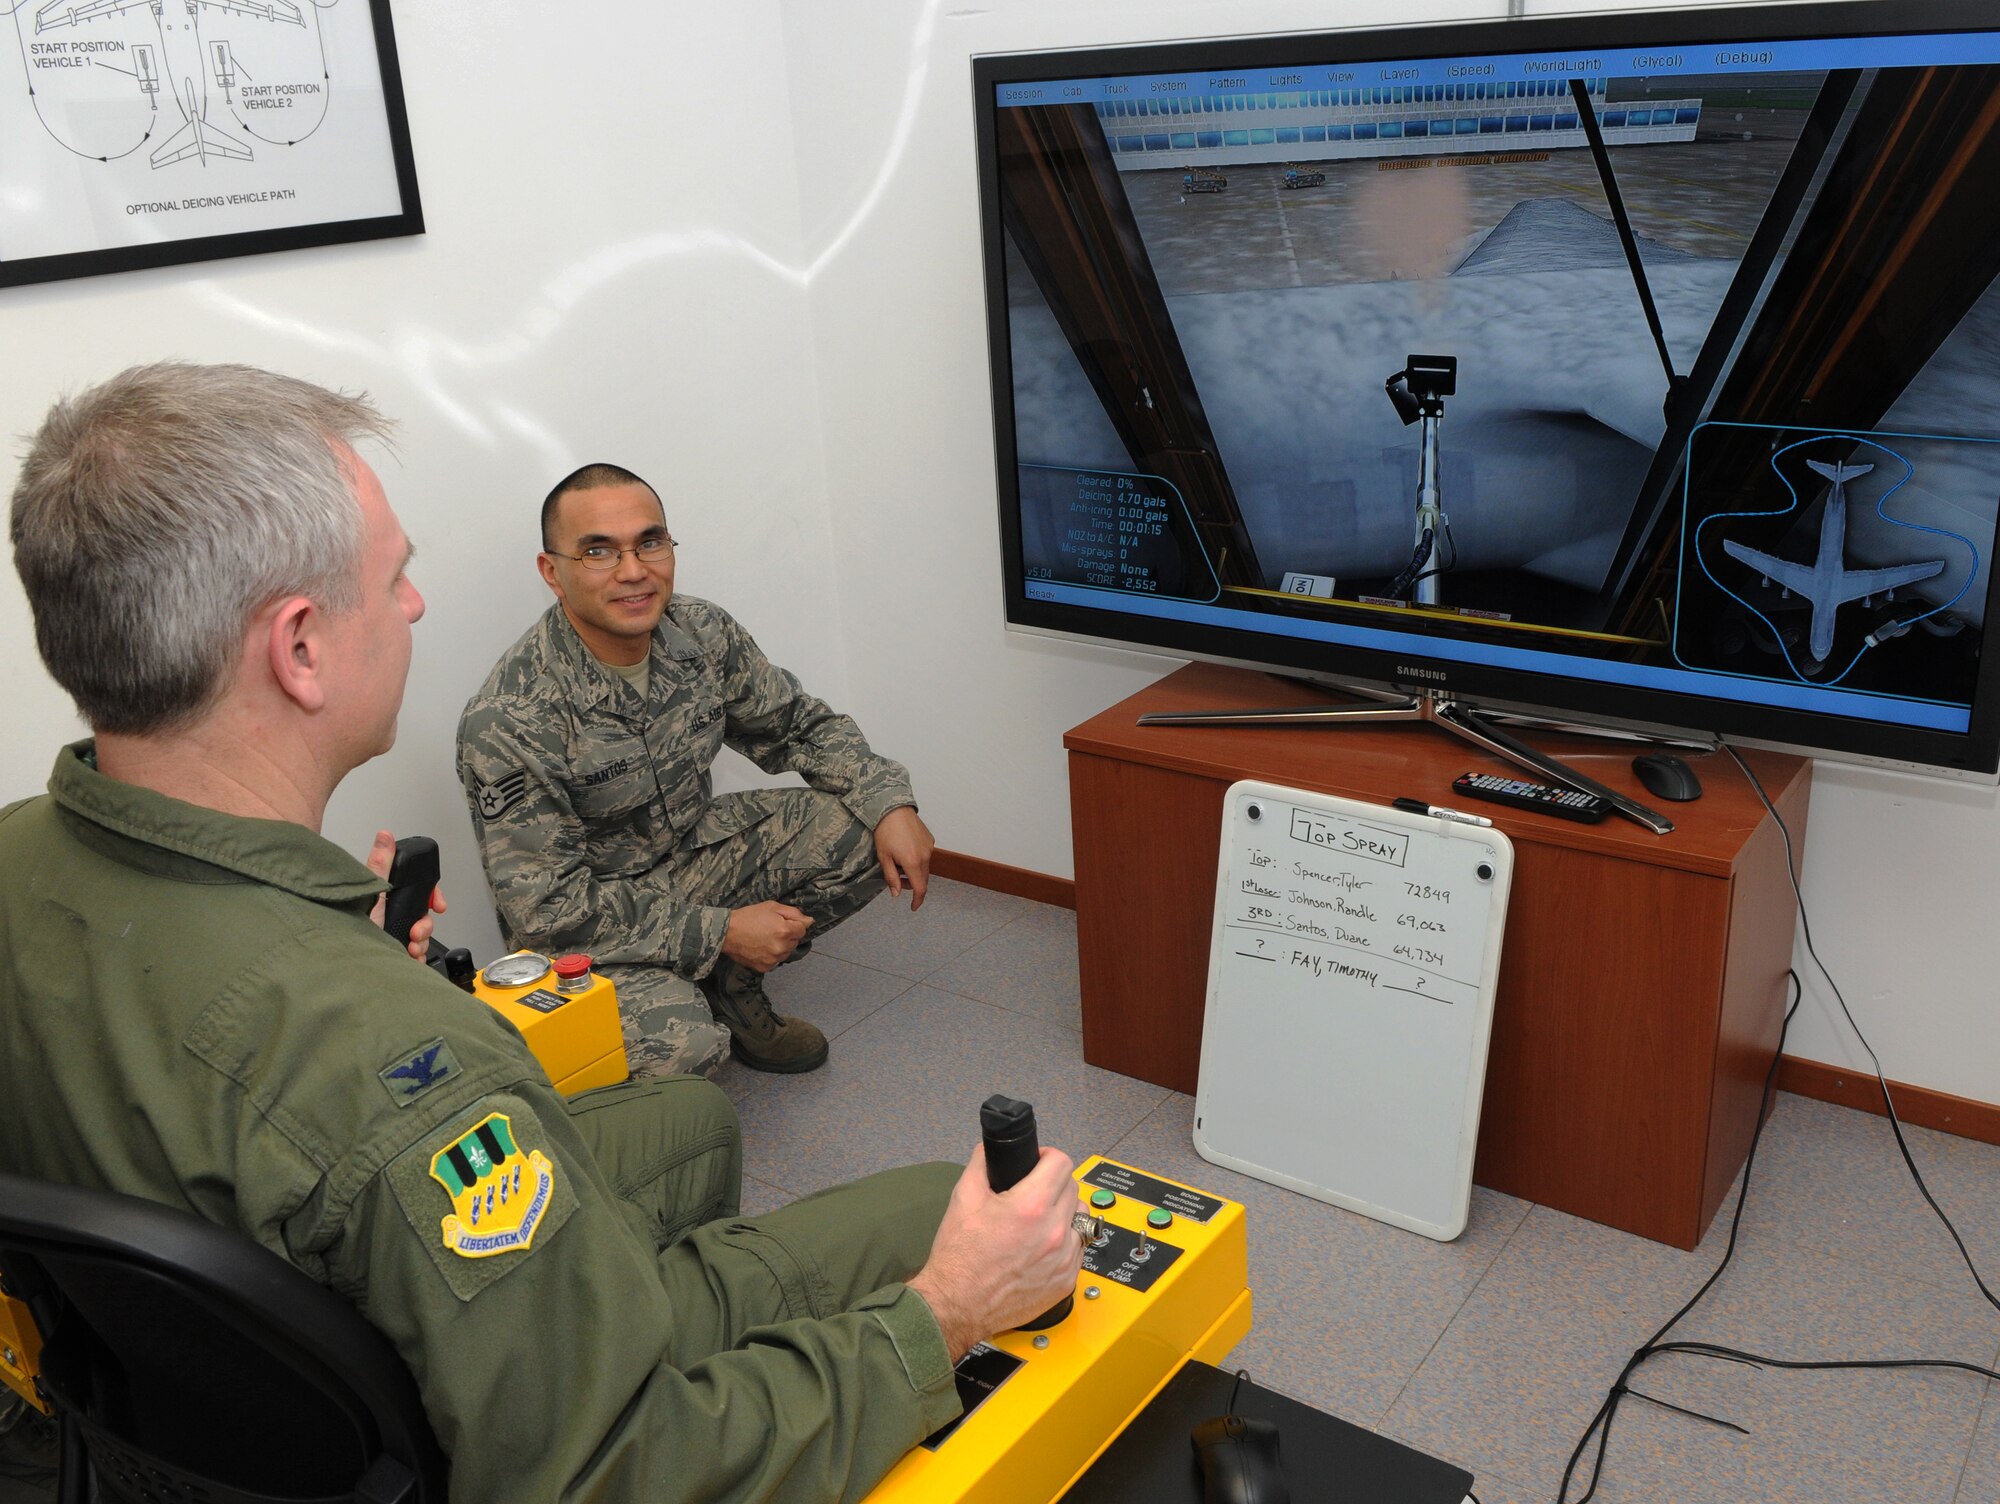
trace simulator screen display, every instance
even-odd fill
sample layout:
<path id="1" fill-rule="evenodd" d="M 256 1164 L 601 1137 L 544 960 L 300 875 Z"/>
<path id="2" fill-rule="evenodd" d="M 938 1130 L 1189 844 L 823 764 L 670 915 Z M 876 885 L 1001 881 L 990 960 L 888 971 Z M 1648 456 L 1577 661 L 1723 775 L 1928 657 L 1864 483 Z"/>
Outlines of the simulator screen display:
<path id="1" fill-rule="evenodd" d="M 1448 57 L 997 82 L 990 108 L 1004 257 L 1005 347 L 1020 591 L 1029 600 L 1953 733 L 1972 724 L 2000 498 L 2000 234 L 2000 37 L 1979 34 Z"/>

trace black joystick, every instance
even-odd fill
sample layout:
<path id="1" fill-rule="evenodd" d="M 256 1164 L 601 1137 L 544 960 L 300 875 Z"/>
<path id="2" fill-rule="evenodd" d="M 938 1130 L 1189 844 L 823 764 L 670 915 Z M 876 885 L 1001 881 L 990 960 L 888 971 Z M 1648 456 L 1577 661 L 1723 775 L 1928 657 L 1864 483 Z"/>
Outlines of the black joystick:
<path id="1" fill-rule="evenodd" d="M 989 1185 L 996 1194 L 1004 1192 L 1027 1176 L 1039 1160 L 1038 1135 L 1033 1105 L 995 1093 L 982 1104 L 980 1115 Z M 1073 1293 L 1033 1320 L 1019 1324 L 1022 1331 L 1039 1331 L 1058 1323 L 1070 1314 L 1074 1304 Z"/>
<path id="2" fill-rule="evenodd" d="M 408 946 L 413 925 L 428 911 L 430 897 L 440 880 L 441 866 L 437 841 L 426 836 L 409 836 L 398 840 L 388 880 L 389 886 L 383 921 L 383 929 L 401 945 Z"/>
<path id="3" fill-rule="evenodd" d="M 436 840 L 423 836 L 408 836 L 397 841 L 391 868 L 383 921 L 384 931 L 406 948 L 414 925 L 428 912 L 431 895 L 441 879 L 441 863 Z M 427 964 L 465 992 L 473 991 L 475 971 L 470 952 L 462 947 L 447 948 L 434 938 L 428 946 Z"/>

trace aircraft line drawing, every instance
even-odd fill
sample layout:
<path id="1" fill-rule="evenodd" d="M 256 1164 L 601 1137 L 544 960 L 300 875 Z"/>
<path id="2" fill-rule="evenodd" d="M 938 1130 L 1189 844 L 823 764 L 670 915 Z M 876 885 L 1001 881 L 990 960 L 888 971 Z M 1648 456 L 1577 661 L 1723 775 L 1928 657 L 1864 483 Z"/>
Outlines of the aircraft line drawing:
<path id="1" fill-rule="evenodd" d="M 186 28 L 161 27 L 162 73 L 179 72 L 182 82 L 179 88 L 168 87 L 186 123 L 151 153 L 150 162 L 155 169 L 196 157 L 205 163 L 210 157 L 253 160 L 253 150 L 233 134 L 208 120 L 208 89 L 199 37 L 199 11 L 204 5 L 219 11 L 304 26 L 304 15 L 291 0 L 51 0 L 35 13 L 36 33 L 147 8 L 159 22 L 168 3 L 184 7 L 187 18 Z M 151 78 L 149 59 L 142 65 L 141 86 L 147 93 L 158 93 L 158 81 Z"/>
<path id="2" fill-rule="evenodd" d="M 1796 592 L 1811 604 L 1809 651 L 1814 661 L 1823 662 L 1832 654 L 1838 607 L 1857 600 L 1867 604 L 1875 594 L 1888 598 L 1894 589 L 1942 574 L 1948 561 L 1938 559 L 1888 567 L 1854 570 L 1845 567 L 1846 502 L 1845 483 L 1871 472 L 1875 466 L 1806 460 L 1808 467 L 1832 483 L 1821 518 L 1817 554 L 1810 563 L 1792 562 L 1726 539 L 1722 544 L 1726 553 L 1760 572 L 1767 586 L 1776 581 L 1787 594 Z"/>

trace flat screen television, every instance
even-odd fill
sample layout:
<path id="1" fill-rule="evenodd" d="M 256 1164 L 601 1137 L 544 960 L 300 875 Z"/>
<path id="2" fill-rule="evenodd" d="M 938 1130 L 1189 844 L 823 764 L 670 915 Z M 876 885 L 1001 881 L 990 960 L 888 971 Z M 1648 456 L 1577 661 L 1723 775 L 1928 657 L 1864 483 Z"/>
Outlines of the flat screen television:
<path id="1" fill-rule="evenodd" d="M 2000 7 L 1949 0 L 1593 15 L 977 57 L 974 76 L 1007 621 L 1011 626 L 1591 722 L 1668 728 L 1991 780 L 2000 764 L 2000 664 L 1983 652 L 2000 500 Z"/>

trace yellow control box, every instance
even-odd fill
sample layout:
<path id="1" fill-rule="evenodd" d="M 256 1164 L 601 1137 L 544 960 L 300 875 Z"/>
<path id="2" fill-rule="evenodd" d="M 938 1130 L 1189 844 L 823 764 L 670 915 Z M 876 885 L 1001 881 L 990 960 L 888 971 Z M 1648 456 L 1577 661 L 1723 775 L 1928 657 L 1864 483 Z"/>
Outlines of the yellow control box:
<path id="1" fill-rule="evenodd" d="M 0 1294 L 0 1382 L 12 1389 L 43 1413 L 49 1413 L 49 1407 L 36 1392 L 35 1381 L 39 1371 L 40 1336 L 24 1304 L 10 1297 Z"/>
<path id="2" fill-rule="evenodd" d="M 560 990 L 557 977 L 547 958 L 532 952 L 518 952 L 491 963 L 475 977 L 474 995 L 504 1015 L 520 1032 L 558 1091 L 566 1096 L 625 1080 L 629 1073 L 613 983 L 592 971 L 585 989 L 573 992 Z"/>
<path id="3" fill-rule="evenodd" d="M 1189 1358 L 1219 1364 L 1252 1325 L 1244 1209 L 1241 1205 L 1097 1156 L 1079 1167 L 1076 1177 L 1085 1208 L 1099 1218 L 1069 1317 L 1041 1332 L 1010 1332 L 983 1344 L 958 1364 L 957 1379 L 967 1414 L 907 1454 L 867 1498 L 868 1504 L 1046 1504 L 1060 1497 Z"/>

